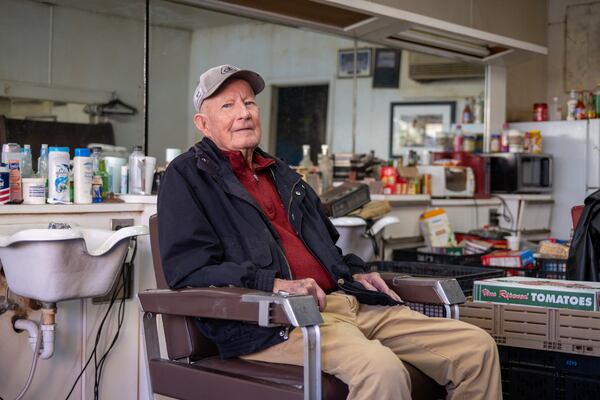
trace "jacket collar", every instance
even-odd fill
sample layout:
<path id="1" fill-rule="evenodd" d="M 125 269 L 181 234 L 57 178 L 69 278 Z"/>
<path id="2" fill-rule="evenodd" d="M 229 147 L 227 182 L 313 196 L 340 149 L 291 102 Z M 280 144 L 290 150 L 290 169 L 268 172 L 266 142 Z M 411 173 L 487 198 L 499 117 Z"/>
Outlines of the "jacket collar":
<path id="1" fill-rule="evenodd" d="M 215 178 L 219 178 L 225 181 L 237 181 L 228 160 L 221 151 L 211 139 L 204 137 L 201 141 L 195 144 L 193 148 L 196 158 L 196 162 L 197 168 L 210 174 Z M 288 186 L 294 185 L 300 179 L 300 175 L 290 169 L 289 166 L 277 158 L 272 156 L 264 151 L 260 148 L 256 148 L 255 152 L 261 157 L 268 160 L 274 160 L 274 164 L 269 167 L 273 172 L 275 178 L 276 184 L 282 183 Z"/>

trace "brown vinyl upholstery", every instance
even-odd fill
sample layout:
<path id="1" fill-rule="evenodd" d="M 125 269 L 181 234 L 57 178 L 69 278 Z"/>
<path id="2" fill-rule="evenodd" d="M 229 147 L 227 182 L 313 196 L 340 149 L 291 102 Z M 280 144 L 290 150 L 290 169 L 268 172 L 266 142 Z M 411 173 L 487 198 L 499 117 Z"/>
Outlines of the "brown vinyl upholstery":
<path id="1" fill-rule="evenodd" d="M 192 318 L 178 315 L 162 314 L 163 324 L 169 360 L 159 359 L 149 359 L 150 377 L 154 393 L 161 394 L 180 399 L 215 399 L 238 398 L 246 400 L 256 399 L 264 400 L 303 399 L 303 368 L 299 366 L 232 359 L 221 359 L 214 344 L 201 335 Z M 445 389 L 410 364 L 405 363 L 411 377 L 413 400 L 430 400 L 444 398 Z M 164 277 L 158 244 L 158 218 L 154 214 L 150 219 L 150 231 L 152 252 L 158 289 L 169 289 Z M 348 392 L 347 386 L 334 376 L 322 373 L 322 400 L 346 399 Z M 175 302 L 185 304 L 181 308 L 191 311 L 189 298 L 199 295 L 199 291 L 191 290 L 172 292 L 173 296 L 161 296 L 169 297 L 170 307 L 174 306 Z M 247 289 L 221 289 L 203 289 L 201 296 L 224 296 L 233 298 Z M 153 296 L 140 294 L 140 299 L 143 305 L 153 301 Z M 198 315 L 198 306 L 190 314 Z M 238 306 L 237 315 L 249 310 L 240 310 Z M 174 361 L 187 358 L 190 362 Z M 258 314 L 251 309 L 252 315 Z M 156 303 L 154 309 L 160 308 Z M 165 310 L 171 308 L 164 306 Z M 184 314 L 185 310 L 178 313 Z"/>

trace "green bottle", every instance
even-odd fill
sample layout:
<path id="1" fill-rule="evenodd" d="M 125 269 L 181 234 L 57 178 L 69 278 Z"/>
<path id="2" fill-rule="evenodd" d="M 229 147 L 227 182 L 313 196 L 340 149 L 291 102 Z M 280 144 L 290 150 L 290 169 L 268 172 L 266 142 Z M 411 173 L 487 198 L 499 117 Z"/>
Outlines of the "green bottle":
<path id="1" fill-rule="evenodd" d="M 110 189 L 109 184 L 109 174 L 106 172 L 105 161 L 104 159 L 100 159 L 99 162 L 99 166 L 98 170 L 95 174 L 101 176 L 102 180 L 102 201 L 106 200 L 107 196 L 108 193 Z"/>

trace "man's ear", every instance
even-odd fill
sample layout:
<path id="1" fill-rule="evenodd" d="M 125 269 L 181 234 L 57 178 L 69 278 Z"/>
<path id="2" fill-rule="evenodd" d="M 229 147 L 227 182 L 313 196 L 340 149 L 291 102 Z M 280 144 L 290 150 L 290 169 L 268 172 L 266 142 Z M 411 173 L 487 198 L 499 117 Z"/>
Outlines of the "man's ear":
<path id="1" fill-rule="evenodd" d="M 208 126 L 207 125 L 207 116 L 200 112 L 195 114 L 193 120 L 195 125 L 199 131 L 206 135 Z"/>

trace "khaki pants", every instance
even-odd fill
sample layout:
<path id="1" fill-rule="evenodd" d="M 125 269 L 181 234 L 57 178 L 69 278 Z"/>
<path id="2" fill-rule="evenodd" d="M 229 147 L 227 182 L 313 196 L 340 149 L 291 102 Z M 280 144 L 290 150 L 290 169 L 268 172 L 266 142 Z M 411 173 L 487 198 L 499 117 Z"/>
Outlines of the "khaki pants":
<path id="1" fill-rule="evenodd" d="M 353 297 L 339 291 L 327 296 L 327 308 L 322 314 L 325 323 L 321 325 L 322 370 L 337 377 L 349 386 L 349 399 L 381 400 L 390 399 L 410 399 L 410 378 L 401 360 L 408 362 L 441 384 L 446 386 L 449 399 L 474 400 L 478 399 L 495 400 L 502 398 L 499 361 L 495 342 L 486 332 L 472 325 L 455 320 L 427 317 L 404 306 L 389 307 L 362 305 Z M 244 359 L 297 365 L 303 365 L 303 337 L 300 329 L 293 329 L 287 341 L 257 353 L 243 356 Z"/>

